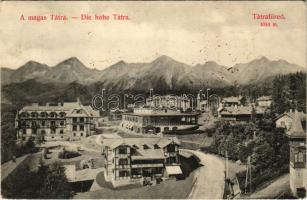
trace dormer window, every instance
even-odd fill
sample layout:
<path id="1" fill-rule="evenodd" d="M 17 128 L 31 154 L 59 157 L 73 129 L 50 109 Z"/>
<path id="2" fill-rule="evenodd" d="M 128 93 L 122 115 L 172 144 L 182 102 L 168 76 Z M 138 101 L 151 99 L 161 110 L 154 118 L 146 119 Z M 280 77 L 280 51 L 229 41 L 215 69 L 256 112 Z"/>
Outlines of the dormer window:
<path id="1" fill-rule="evenodd" d="M 40 117 L 43 118 L 47 117 L 47 113 L 46 112 L 42 112 L 41 114 L 40 112 Z"/>
<path id="2" fill-rule="evenodd" d="M 76 113 L 79 114 L 81 113 L 81 110 L 77 110 Z"/>
<path id="3" fill-rule="evenodd" d="M 143 146 L 144 151 L 145 149 L 149 149 L 149 146 L 145 144 Z"/>
<path id="4" fill-rule="evenodd" d="M 23 118 L 27 118 L 28 117 L 28 113 L 27 112 L 23 112 L 22 114 L 21 112 L 21 117 Z"/>
<path id="5" fill-rule="evenodd" d="M 60 115 L 61 118 L 64 118 L 65 117 L 65 113 L 63 112 L 61 112 Z"/>
<path id="6" fill-rule="evenodd" d="M 154 149 L 160 149 L 159 145 L 155 144 L 154 147 Z"/>
<path id="7" fill-rule="evenodd" d="M 56 118 L 57 114 L 54 112 L 53 112 L 50 114 L 51 118 Z"/>
<path id="8" fill-rule="evenodd" d="M 31 115 L 32 118 L 35 118 L 39 115 L 35 112 L 32 112 Z"/>

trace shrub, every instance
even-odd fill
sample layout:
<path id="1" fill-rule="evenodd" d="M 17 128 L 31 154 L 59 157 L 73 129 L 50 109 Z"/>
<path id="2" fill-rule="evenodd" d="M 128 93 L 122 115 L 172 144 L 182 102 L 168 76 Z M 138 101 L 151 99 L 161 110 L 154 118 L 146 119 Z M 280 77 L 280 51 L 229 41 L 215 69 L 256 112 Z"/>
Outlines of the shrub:
<path id="1" fill-rule="evenodd" d="M 61 159 L 68 159 L 80 156 L 81 154 L 77 152 L 73 151 L 65 151 L 67 150 L 60 152 L 58 157 Z"/>

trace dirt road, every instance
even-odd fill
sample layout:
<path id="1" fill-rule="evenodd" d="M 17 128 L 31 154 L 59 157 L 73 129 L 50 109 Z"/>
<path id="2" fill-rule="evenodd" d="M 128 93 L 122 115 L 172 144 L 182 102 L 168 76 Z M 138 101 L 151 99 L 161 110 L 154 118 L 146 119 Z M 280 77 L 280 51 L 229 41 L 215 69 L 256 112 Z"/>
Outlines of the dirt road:
<path id="1" fill-rule="evenodd" d="M 213 155 L 202 153 L 204 152 L 189 150 L 181 150 L 184 151 L 189 152 L 193 154 L 199 158 L 200 162 L 203 166 L 199 169 L 199 171 L 197 175 L 197 180 L 189 196 L 189 199 L 221 199 L 223 198 L 224 188 L 224 172 L 225 168 L 223 163 L 222 160 L 217 157 Z"/>

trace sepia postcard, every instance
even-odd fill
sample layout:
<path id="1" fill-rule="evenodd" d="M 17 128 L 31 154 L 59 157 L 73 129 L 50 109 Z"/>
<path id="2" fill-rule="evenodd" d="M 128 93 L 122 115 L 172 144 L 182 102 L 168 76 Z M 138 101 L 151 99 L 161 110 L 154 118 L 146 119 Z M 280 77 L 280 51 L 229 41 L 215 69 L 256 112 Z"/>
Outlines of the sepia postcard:
<path id="1" fill-rule="evenodd" d="M 307 179 L 306 146 L 306 1 L 26 1 L 1 1 L 0 7 L 1 127 L 1 198 L 6 199 L 231 199 L 306 199 Z"/>

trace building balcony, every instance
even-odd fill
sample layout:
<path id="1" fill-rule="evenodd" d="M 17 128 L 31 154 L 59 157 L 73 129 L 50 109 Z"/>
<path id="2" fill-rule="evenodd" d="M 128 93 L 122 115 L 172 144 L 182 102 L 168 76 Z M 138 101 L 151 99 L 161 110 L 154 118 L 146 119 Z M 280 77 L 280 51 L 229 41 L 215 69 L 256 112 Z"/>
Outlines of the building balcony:
<path id="1" fill-rule="evenodd" d="M 193 123 L 189 122 L 163 122 L 155 123 L 157 122 L 154 122 L 150 123 L 144 123 L 144 126 L 148 125 L 157 126 L 174 126 L 189 125 L 197 125 L 197 122 Z"/>
<path id="2" fill-rule="evenodd" d="M 130 165 L 126 164 L 128 165 L 117 165 L 116 168 L 121 169 L 129 169 L 130 167 Z"/>
<path id="3" fill-rule="evenodd" d="M 131 168 L 141 168 L 156 167 L 162 167 L 165 165 L 162 163 L 158 163 L 160 164 L 133 164 L 132 163 Z"/>
<path id="4" fill-rule="evenodd" d="M 129 154 L 116 154 L 116 157 L 119 158 L 128 158 L 129 156 Z"/>

